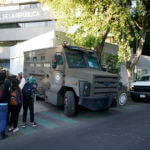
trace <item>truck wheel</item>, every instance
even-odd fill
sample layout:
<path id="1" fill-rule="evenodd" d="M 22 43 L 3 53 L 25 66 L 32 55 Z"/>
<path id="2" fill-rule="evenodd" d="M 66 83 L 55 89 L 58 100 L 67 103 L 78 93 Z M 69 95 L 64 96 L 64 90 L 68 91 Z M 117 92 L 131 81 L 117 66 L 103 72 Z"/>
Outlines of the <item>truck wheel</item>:
<path id="1" fill-rule="evenodd" d="M 127 96 L 126 92 L 124 92 L 120 94 L 119 97 L 119 105 L 122 106 L 126 104 L 127 100 Z"/>
<path id="2" fill-rule="evenodd" d="M 76 113 L 76 107 L 75 96 L 73 92 L 72 91 L 68 91 L 65 93 L 64 106 L 64 111 L 65 115 L 70 116 L 74 116 Z"/>

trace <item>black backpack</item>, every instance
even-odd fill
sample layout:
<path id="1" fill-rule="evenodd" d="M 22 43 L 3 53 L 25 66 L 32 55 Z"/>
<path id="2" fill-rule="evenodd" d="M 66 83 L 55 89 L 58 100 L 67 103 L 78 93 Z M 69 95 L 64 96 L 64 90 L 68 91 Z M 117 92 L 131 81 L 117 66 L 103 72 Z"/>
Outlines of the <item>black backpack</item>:
<path id="1" fill-rule="evenodd" d="M 22 90 L 23 96 L 24 97 L 27 99 L 30 99 L 32 95 L 33 85 L 30 83 L 26 83 L 23 88 Z"/>
<path id="2" fill-rule="evenodd" d="M 0 101 L 4 100 L 5 96 L 5 86 L 3 82 L 0 86 Z"/>

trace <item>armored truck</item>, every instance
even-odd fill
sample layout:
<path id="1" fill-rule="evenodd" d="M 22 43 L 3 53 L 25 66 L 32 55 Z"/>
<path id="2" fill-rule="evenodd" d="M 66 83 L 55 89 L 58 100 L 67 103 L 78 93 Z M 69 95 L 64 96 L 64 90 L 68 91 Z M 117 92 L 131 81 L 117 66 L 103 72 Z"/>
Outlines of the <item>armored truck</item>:
<path id="1" fill-rule="evenodd" d="M 96 54 L 93 50 L 88 50 L 84 48 L 64 44 L 64 45 L 59 46 L 51 48 L 36 50 L 32 51 L 24 52 L 24 73 L 26 78 L 32 75 L 36 78 L 38 85 L 38 91 L 39 91 L 38 95 L 43 96 L 46 102 L 48 102 L 58 106 L 64 106 L 64 112 L 67 116 L 71 116 L 75 115 L 78 105 L 80 105 L 94 111 L 108 109 L 113 106 L 117 106 L 118 88 L 118 76 L 101 70 Z M 46 74 L 48 78 L 49 85 L 46 89 L 43 83 Z"/>

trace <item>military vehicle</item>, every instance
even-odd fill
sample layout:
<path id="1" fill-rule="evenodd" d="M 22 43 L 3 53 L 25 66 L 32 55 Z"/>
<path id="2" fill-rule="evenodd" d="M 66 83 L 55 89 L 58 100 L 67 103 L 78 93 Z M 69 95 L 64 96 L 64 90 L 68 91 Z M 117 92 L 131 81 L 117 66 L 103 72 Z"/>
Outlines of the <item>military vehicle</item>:
<path id="1" fill-rule="evenodd" d="M 64 112 L 67 116 L 71 116 L 75 115 L 78 105 L 81 105 L 89 109 L 94 111 L 108 109 L 113 106 L 117 106 L 118 88 L 118 77 L 117 75 L 102 71 L 97 59 L 96 53 L 92 50 L 88 50 L 84 48 L 64 44 L 64 45 L 59 46 L 51 48 L 36 50 L 32 51 L 24 52 L 24 72 L 26 79 L 31 75 L 35 77 L 38 83 L 38 87 L 39 95 L 43 96 L 42 89 L 46 90 L 45 91 L 45 101 L 53 104 L 59 106 L 64 106 Z M 49 77 L 49 88 L 45 89 L 42 81 L 46 73 Z"/>

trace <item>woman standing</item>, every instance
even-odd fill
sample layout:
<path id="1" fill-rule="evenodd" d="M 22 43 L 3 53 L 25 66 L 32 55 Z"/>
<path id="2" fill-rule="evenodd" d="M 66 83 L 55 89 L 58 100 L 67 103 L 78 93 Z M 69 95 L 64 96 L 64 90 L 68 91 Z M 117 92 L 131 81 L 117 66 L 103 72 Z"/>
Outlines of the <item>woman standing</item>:
<path id="1" fill-rule="evenodd" d="M 19 81 L 16 79 L 15 78 L 12 82 L 11 89 L 11 94 L 10 103 L 9 103 L 11 106 L 11 111 L 10 124 L 11 128 L 10 126 L 9 131 L 11 131 L 15 132 L 19 131 L 18 124 L 19 114 L 21 109 L 22 103 L 22 93 L 20 88 L 19 87 Z"/>

